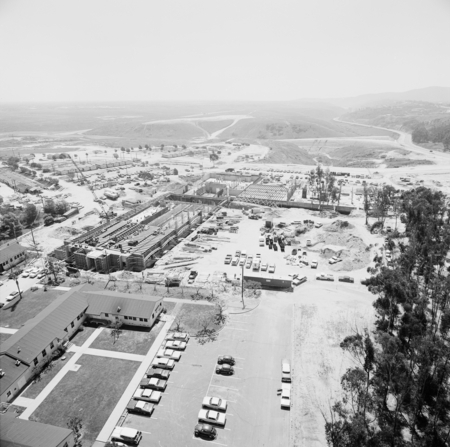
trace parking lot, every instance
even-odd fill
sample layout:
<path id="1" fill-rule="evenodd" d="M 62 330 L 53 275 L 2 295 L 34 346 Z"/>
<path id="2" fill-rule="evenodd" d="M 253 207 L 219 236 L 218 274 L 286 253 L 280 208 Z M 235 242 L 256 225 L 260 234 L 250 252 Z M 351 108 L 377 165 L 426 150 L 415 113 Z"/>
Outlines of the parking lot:
<path id="1" fill-rule="evenodd" d="M 286 446 L 289 442 L 290 412 L 280 408 L 280 396 L 276 393 L 281 387 L 281 359 L 291 357 L 292 311 L 293 295 L 270 292 L 263 292 L 260 306 L 250 313 L 231 315 L 228 325 L 220 332 L 217 341 L 200 346 L 194 338 L 190 340 L 186 349 L 171 374 L 166 391 L 150 418 L 134 415 L 128 415 L 123 425 L 143 431 L 142 446 L 154 445 L 154 440 L 158 438 L 160 446 L 198 446 L 205 442 L 223 446 Z M 198 413 L 202 406 L 202 401 L 205 396 L 216 396 L 229 401 L 225 428 L 217 427 L 218 435 L 214 441 L 206 441 L 194 437 L 193 432 L 198 420 Z M 220 376 L 215 373 L 216 362 L 218 355 L 233 355 L 236 360 L 234 376 Z"/>

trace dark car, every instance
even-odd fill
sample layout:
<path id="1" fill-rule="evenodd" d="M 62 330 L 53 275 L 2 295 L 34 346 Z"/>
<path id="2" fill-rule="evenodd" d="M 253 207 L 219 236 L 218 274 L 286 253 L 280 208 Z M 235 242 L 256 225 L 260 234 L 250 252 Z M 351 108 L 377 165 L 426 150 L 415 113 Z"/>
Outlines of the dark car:
<path id="1" fill-rule="evenodd" d="M 341 276 L 337 279 L 341 282 L 355 283 L 354 282 L 354 278 L 353 278 L 349 276 Z"/>
<path id="2" fill-rule="evenodd" d="M 251 215 L 250 214 L 249 219 L 255 220 L 258 220 L 258 216 L 256 215 Z"/>
<path id="3" fill-rule="evenodd" d="M 143 415 L 147 416 L 151 416 L 154 410 L 154 405 L 148 402 L 145 402 L 141 400 L 137 400 L 131 399 L 127 405 L 127 409 L 129 413 L 134 413 Z"/>
<path id="4" fill-rule="evenodd" d="M 195 426 L 194 433 L 197 438 L 198 436 L 207 438 L 208 439 L 215 439 L 217 435 L 217 431 L 216 430 L 212 425 L 206 424 L 198 424 Z"/>
<path id="5" fill-rule="evenodd" d="M 166 380 L 168 380 L 170 376 L 170 371 L 159 368 L 150 368 L 147 372 L 147 374 L 146 374 L 148 378 L 156 378 Z"/>
<path id="6" fill-rule="evenodd" d="M 293 249 L 291 253 L 293 256 L 297 255 L 297 249 Z"/>
<path id="7" fill-rule="evenodd" d="M 234 370 L 233 367 L 227 364 L 222 364 L 224 365 L 218 365 L 216 368 L 216 373 L 219 374 L 226 375 L 230 375 L 234 374 Z"/>
<path id="8" fill-rule="evenodd" d="M 226 356 L 219 356 L 217 362 L 220 365 L 224 364 L 235 365 L 235 360 L 232 356 L 228 355 L 224 355 Z"/>
<path id="9" fill-rule="evenodd" d="M 277 244 L 274 244 L 273 246 L 273 250 L 276 251 L 278 251 L 278 247 Z"/>

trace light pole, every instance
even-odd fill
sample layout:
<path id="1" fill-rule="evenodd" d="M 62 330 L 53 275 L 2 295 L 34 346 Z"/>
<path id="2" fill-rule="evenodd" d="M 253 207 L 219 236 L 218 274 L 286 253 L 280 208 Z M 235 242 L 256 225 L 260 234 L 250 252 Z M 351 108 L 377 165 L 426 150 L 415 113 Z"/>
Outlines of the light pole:
<path id="1" fill-rule="evenodd" d="M 245 309 L 244 294 L 244 264 L 242 264 L 241 284 L 241 298 L 243 306 L 243 309 Z"/>

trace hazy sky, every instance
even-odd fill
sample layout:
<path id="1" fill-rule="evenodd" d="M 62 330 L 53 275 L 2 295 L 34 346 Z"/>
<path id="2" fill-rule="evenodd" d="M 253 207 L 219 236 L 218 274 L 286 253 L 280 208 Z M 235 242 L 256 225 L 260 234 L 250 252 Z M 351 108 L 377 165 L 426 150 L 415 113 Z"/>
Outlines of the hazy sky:
<path id="1" fill-rule="evenodd" d="M 0 101 L 131 100 L 197 100 L 231 99 L 270 100 L 309 97 L 339 97 L 387 91 L 400 91 L 430 86 L 450 86 L 450 0 L 122 0 L 0 0 Z"/>

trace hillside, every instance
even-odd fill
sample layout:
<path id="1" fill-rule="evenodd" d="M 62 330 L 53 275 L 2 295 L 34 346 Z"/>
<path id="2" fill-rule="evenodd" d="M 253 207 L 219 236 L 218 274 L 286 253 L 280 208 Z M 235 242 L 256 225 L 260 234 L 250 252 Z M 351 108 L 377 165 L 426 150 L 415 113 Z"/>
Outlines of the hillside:
<path id="1" fill-rule="evenodd" d="M 331 104 L 339 107 L 348 108 L 355 108 L 373 106 L 379 104 L 386 104 L 399 101 L 419 101 L 437 103 L 450 103 L 450 87 L 426 87 L 428 88 L 415 89 L 403 92 L 387 92 L 361 95 L 353 97 L 341 98 L 313 99 L 306 99 L 302 101 L 307 101 Z"/>

